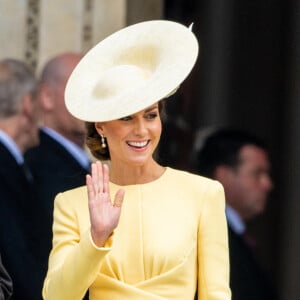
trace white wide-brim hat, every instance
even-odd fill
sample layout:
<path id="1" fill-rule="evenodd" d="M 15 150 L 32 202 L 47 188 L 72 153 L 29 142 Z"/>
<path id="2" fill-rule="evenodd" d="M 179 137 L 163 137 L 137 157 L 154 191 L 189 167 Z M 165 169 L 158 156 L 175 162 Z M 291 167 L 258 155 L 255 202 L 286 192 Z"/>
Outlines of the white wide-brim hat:
<path id="1" fill-rule="evenodd" d="M 103 40 L 94 47 L 83 57 L 70 76 L 65 91 L 65 100 L 67 109 L 77 118 L 86 121 L 95 122 L 115 120 L 138 112 L 167 97 L 177 89 L 193 68 L 197 58 L 199 45 L 195 36 L 188 27 L 175 22 L 163 20 L 147 21 L 129 26 L 116 32 Z"/>

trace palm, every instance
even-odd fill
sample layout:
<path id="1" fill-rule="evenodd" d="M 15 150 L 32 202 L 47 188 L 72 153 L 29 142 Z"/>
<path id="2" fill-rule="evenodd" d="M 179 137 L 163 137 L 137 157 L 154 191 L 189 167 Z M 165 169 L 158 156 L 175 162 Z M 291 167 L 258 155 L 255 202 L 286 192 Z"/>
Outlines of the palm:
<path id="1" fill-rule="evenodd" d="M 89 208 L 91 227 L 92 238 L 97 245 L 103 246 L 105 242 L 109 237 L 117 226 L 119 221 L 121 210 L 121 205 L 123 200 L 124 194 L 123 190 L 118 190 L 113 203 L 111 200 L 109 188 L 109 171 L 108 166 L 101 163 L 102 162 L 97 162 L 92 164 L 92 174 L 87 176 L 87 184 L 89 204 Z"/>

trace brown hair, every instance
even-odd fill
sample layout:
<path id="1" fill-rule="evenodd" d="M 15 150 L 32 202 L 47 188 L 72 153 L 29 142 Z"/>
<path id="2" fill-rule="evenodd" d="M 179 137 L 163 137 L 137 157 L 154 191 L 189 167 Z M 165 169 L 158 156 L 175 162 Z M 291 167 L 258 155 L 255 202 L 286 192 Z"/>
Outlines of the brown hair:
<path id="1" fill-rule="evenodd" d="M 86 122 L 86 144 L 87 146 L 90 150 L 92 154 L 96 159 L 105 160 L 109 160 L 110 158 L 109 148 L 107 144 L 105 148 L 102 147 L 101 137 L 98 133 L 95 127 L 95 123 L 93 122 Z M 158 104 L 159 113 L 162 120 L 162 122 L 165 117 L 165 100 L 161 100 Z"/>

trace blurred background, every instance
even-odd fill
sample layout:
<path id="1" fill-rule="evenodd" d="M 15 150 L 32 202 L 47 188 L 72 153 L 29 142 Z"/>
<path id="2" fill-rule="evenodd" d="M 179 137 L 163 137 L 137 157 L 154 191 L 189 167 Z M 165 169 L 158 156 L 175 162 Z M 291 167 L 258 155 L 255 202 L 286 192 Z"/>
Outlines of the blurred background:
<path id="1" fill-rule="evenodd" d="M 160 160 L 165 164 L 178 168 L 187 170 L 191 168 L 189 162 L 196 135 L 199 130 L 220 126 L 228 126 L 249 131 L 265 140 L 270 149 L 274 187 L 266 212 L 252 222 L 251 227 L 261 242 L 259 256 L 264 267 L 270 271 L 279 290 L 282 300 L 300 300 L 300 286 L 298 282 L 300 273 L 300 190 L 300 1 L 264 0 L 243 1 L 239 0 L 77 0 L 0 0 L 0 59 L 8 57 L 23 59 L 38 73 L 40 68 L 47 60 L 55 55 L 66 51 L 85 52 L 98 42 L 113 32 L 125 26 L 141 21 L 155 19 L 165 19 L 178 21 L 187 26 L 193 23 L 193 30 L 200 42 L 201 51 L 195 68 L 167 106 L 167 120 L 159 151 Z"/>

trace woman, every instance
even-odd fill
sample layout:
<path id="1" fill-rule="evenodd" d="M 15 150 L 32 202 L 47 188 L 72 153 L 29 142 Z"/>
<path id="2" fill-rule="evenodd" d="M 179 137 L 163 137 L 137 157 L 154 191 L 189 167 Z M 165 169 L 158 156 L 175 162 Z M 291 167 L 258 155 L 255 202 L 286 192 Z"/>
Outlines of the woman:
<path id="1" fill-rule="evenodd" d="M 104 40 L 87 53 L 71 75 L 66 88 L 66 104 L 71 113 L 78 118 L 87 121 L 87 143 L 96 158 L 110 161 L 110 166 L 99 161 L 93 163 L 91 175 L 87 175 L 86 186 L 59 194 L 55 200 L 53 232 L 53 248 L 50 255 L 48 273 L 44 284 L 43 295 L 45 299 L 66 300 L 82 299 L 88 289 L 90 299 L 150 299 L 193 299 L 198 289 L 198 299 L 230 300 L 230 290 L 228 284 L 228 254 L 226 224 L 224 212 L 224 194 L 221 184 L 205 178 L 159 165 L 152 156 L 159 142 L 162 129 L 161 118 L 164 98 L 176 90 L 192 69 L 198 55 L 198 44 L 196 38 L 188 28 L 177 23 L 166 21 L 150 21 L 127 27 Z"/>

